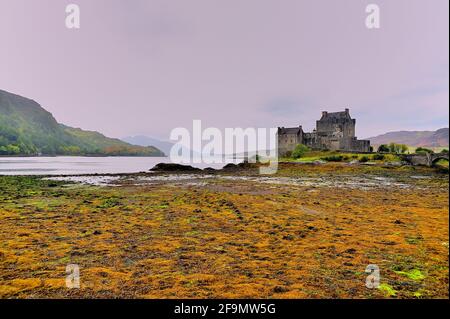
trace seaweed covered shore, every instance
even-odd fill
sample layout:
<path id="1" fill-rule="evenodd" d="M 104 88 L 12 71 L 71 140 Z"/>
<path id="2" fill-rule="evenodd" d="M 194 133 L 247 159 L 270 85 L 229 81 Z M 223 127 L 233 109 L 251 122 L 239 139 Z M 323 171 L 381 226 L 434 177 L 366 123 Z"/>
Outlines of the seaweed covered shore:
<path id="1" fill-rule="evenodd" d="M 218 171 L 162 171 L 152 173 L 64 177 L 0 176 L 0 298 L 329 298 L 448 298 L 448 176 L 431 168 L 407 166 L 397 167 L 350 165 L 346 163 L 308 164 L 283 163 L 275 175 L 263 176 L 252 166 Z M 79 264 L 81 289 L 67 289 L 65 281 L 67 264 Z M 365 268 L 370 264 L 375 264 L 380 268 L 381 284 L 377 289 L 367 289 Z"/>

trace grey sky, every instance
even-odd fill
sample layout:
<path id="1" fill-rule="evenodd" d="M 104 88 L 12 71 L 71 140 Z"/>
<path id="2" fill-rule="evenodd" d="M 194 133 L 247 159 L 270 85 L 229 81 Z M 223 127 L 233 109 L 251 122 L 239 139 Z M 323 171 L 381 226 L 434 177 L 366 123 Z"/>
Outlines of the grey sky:
<path id="1" fill-rule="evenodd" d="M 167 139 L 171 129 L 178 126 L 190 128 L 194 119 L 202 119 L 204 126 L 227 127 L 271 127 L 303 124 L 306 129 L 311 129 L 323 110 L 336 111 L 349 107 L 353 116 L 357 118 L 357 136 L 364 137 L 399 129 L 418 130 L 448 126 L 449 83 L 448 0 L 396 0 L 386 1 L 340 0 L 128 0 L 0 0 L 0 88 L 35 99 L 61 122 L 72 126 L 96 130 L 116 138 L 139 133 Z M 70 3 L 79 4 L 81 9 L 81 30 L 65 29 L 65 6 Z M 374 2 L 381 7 L 381 30 L 370 30 L 365 27 L 365 6 Z"/>

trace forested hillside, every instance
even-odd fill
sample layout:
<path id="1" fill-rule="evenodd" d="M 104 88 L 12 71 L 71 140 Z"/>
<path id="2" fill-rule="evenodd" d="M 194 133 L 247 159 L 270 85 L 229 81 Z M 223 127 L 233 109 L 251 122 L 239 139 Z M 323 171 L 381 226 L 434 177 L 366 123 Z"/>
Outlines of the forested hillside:
<path id="1" fill-rule="evenodd" d="M 160 150 L 152 146 L 146 147 L 132 145 L 117 139 L 108 138 L 98 132 L 86 131 L 76 128 L 72 128 L 58 123 L 52 115 L 33 100 L 0 90 L 0 155 L 61 155 L 122 156 L 164 156 Z"/>

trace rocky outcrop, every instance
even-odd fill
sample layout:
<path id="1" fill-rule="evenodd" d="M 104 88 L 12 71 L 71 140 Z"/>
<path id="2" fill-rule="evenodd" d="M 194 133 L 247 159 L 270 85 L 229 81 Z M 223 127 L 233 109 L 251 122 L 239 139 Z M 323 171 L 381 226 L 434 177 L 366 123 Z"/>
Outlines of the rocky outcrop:
<path id="1" fill-rule="evenodd" d="M 222 170 L 227 171 L 236 170 L 253 168 L 257 166 L 253 163 L 250 163 L 246 161 L 243 162 L 238 164 L 236 164 L 230 163 L 225 165 L 222 169 Z"/>
<path id="2" fill-rule="evenodd" d="M 189 165 L 184 165 L 172 163 L 160 163 L 156 165 L 149 171 L 160 172 L 194 172 L 201 171 L 201 169 L 193 167 Z"/>

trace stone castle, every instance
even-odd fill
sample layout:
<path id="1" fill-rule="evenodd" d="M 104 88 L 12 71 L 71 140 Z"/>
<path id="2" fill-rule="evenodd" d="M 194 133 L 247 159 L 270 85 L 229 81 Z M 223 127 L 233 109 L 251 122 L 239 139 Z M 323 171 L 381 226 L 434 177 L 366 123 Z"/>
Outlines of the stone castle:
<path id="1" fill-rule="evenodd" d="M 293 151 L 298 144 L 303 144 L 315 150 L 334 150 L 354 152 L 370 152 L 370 140 L 358 140 L 355 134 L 355 130 L 356 120 L 351 118 L 348 108 L 342 112 L 322 112 L 322 116 L 320 120 L 316 121 L 316 129 L 308 133 L 303 131 L 302 126 L 290 128 L 279 127 L 277 132 L 278 142 L 278 150 L 279 156 L 284 156 Z"/>

